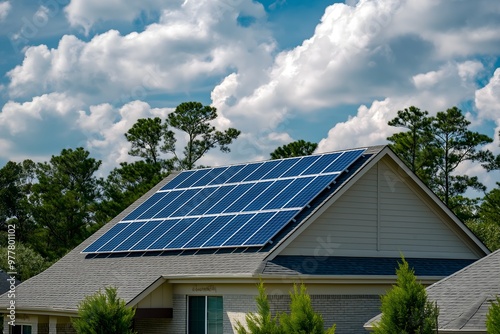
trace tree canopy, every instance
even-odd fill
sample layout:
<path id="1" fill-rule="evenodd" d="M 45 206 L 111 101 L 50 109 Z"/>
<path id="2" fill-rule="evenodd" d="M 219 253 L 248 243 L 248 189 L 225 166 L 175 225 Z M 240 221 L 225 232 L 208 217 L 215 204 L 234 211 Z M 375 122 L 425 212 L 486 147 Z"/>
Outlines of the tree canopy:
<path id="1" fill-rule="evenodd" d="M 310 155 L 315 151 L 318 145 L 317 143 L 307 142 L 301 139 L 296 141 L 295 141 L 277 148 L 270 154 L 271 159 L 278 159 L 301 156 Z"/>

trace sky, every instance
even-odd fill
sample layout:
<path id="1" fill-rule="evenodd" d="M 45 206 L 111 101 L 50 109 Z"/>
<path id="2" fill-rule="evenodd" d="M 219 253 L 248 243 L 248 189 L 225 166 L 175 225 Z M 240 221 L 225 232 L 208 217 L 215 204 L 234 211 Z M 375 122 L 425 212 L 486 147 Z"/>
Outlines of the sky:
<path id="1" fill-rule="evenodd" d="M 0 0 L 0 167 L 10 160 L 47 161 L 64 148 L 85 147 L 95 159 L 102 160 L 101 175 L 105 175 L 122 161 L 133 161 L 124 134 L 139 118 L 165 116 L 182 102 L 197 101 L 217 107 L 219 116 L 214 123 L 220 130 L 231 126 L 242 131 L 241 135 L 231 146 L 231 152 L 210 151 L 200 163 L 212 166 L 267 159 L 274 148 L 299 139 L 319 143 L 318 152 L 382 144 L 396 129 L 386 125 L 400 110 L 413 105 L 434 114 L 456 105 L 463 110 L 471 124 L 471 128 L 495 139 L 487 148 L 500 155 L 500 0 L 348 0 L 344 1 L 261 0 L 150 0 L 136 1 L 114 0 Z M 500 179 L 500 172 L 487 173 L 477 164 L 466 163 L 460 166 L 459 172 L 477 176 L 491 188 Z M 179 137 L 179 151 L 184 139 Z"/>

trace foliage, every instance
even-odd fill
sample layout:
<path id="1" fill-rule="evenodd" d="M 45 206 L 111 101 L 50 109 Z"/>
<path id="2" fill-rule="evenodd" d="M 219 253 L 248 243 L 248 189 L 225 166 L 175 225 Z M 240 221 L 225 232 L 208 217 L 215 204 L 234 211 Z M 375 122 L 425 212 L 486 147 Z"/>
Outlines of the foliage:
<path id="1" fill-rule="evenodd" d="M 486 325 L 487 331 L 488 334 L 500 334 L 500 298 L 498 295 L 496 298 L 496 302 L 492 302 L 492 303 L 489 308 L 487 315 Z"/>
<path id="2" fill-rule="evenodd" d="M 397 277 L 397 283 L 386 295 L 382 296 L 382 315 L 381 319 L 374 327 L 374 334 L 412 334 L 414 333 L 427 334 L 435 333 L 435 329 L 437 325 L 438 309 L 432 302 L 428 301 L 425 289 L 416 279 L 414 272 L 410 267 L 404 258 L 396 271 Z"/>
<path id="3" fill-rule="evenodd" d="M 435 154 L 436 147 L 432 143 L 432 138 L 431 129 L 432 119 L 428 117 L 428 111 L 422 111 L 418 108 L 412 106 L 406 109 L 398 111 L 397 117 L 388 122 L 388 125 L 408 129 L 408 131 L 399 132 L 387 138 L 392 143 L 390 146 L 394 152 L 398 155 L 413 172 L 423 180 L 428 182 L 435 168 L 432 158 Z"/>
<path id="4" fill-rule="evenodd" d="M 258 311 L 255 313 L 248 313 L 245 317 L 248 329 L 246 328 L 238 321 L 236 328 L 238 334 L 297 334 L 335 334 L 335 325 L 325 330 L 322 316 L 314 312 L 311 303 L 311 299 L 307 292 L 305 285 L 301 283 L 300 288 L 295 283 L 293 292 L 290 292 L 291 299 L 290 310 L 290 314 L 283 313 L 278 317 L 272 317 L 270 310 L 270 306 L 262 280 L 258 286 L 259 294 L 256 298 Z"/>
<path id="5" fill-rule="evenodd" d="M 491 251 L 500 249 L 500 183 L 497 183 L 497 187 L 488 193 L 486 193 L 481 204 L 476 211 L 475 217 L 466 221 L 467 226 L 476 234 Z"/>
<path id="6" fill-rule="evenodd" d="M 52 264 L 44 258 L 38 253 L 29 247 L 19 242 L 16 242 L 15 247 L 15 253 L 16 261 L 15 266 L 18 278 L 22 281 L 24 281 L 34 276 L 48 268 Z M 0 269 L 6 272 L 10 271 L 8 263 L 8 247 L 0 247 Z"/>
<path id="7" fill-rule="evenodd" d="M 90 229 L 95 223 L 94 215 L 96 210 L 96 204 L 99 198 L 97 179 L 94 174 L 98 169 L 101 162 L 89 157 L 89 152 L 80 147 L 76 149 L 63 149 L 60 156 L 52 156 L 50 162 L 39 163 L 36 168 L 36 175 L 38 183 L 32 185 L 32 194 L 30 198 L 33 215 L 37 228 L 34 240 L 35 249 L 43 255 L 52 258 L 60 257 L 73 248 L 90 235 Z"/>
<path id="8" fill-rule="evenodd" d="M 456 175 L 455 172 L 460 164 L 467 161 L 486 163 L 492 159 L 492 153 L 487 150 L 479 150 L 478 148 L 493 141 L 489 136 L 468 130 L 470 123 L 465 117 L 460 109 L 455 107 L 437 113 L 435 117 L 429 117 L 427 112 L 421 112 L 417 107 L 412 107 L 398 112 L 398 117 L 390 121 L 388 125 L 406 128 L 407 131 L 397 133 L 387 139 L 392 142 L 391 146 L 398 155 L 443 201 L 451 209 L 458 213 L 463 202 L 463 194 L 470 188 L 483 192 L 486 188 L 479 182 L 476 176 Z"/>
<path id="9" fill-rule="evenodd" d="M 316 149 L 318 145 L 317 143 L 307 142 L 301 139 L 279 147 L 274 150 L 270 155 L 272 159 L 279 159 L 291 157 L 296 157 L 300 156 L 311 155 Z"/>
<path id="10" fill-rule="evenodd" d="M 271 315 L 269 302 L 268 299 L 263 282 L 261 281 L 258 287 L 259 294 L 256 298 L 257 306 L 257 313 L 248 313 L 245 317 L 248 330 L 238 321 L 236 326 L 236 330 L 238 334 L 277 334 L 281 333 L 281 329 L 278 325 L 277 318 L 273 318 Z"/>
<path id="11" fill-rule="evenodd" d="M 78 334 L 130 334 L 135 333 L 131 330 L 133 318 L 135 314 L 135 310 L 127 307 L 124 300 L 118 298 L 116 288 L 110 287 L 106 287 L 104 293 L 100 290 L 92 296 L 88 296 L 79 304 L 78 313 L 78 318 L 72 320 L 73 325 Z"/>
<path id="12" fill-rule="evenodd" d="M 130 205 L 141 196 L 148 191 L 164 178 L 167 175 L 162 170 L 160 163 L 148 163 L 144 161 L 137 161 L 132 163 L 121 163 L 119 168 L 113 169 L 106 179 L 100 181 L 102 188 L 103 201 L 99 203 L 98 210 L 97 221 L 102 225 L 117 215 Z"/>
<path id="13" fill-rule="evenodd" d="M 284 333 L 307 334 L 335 334 L 335 325 L 325 331 L 324 328 L 324 324 L 322 316 L 314 312 L 311 304 L 311 300 L 304 284 L 300 284 L 300 289 L 295 283 L 293 293 L 290 293 L 291 299 L 290 310 L 290 314 L 283 313 L 280 317 L 280 323 Z"/>
<path id="14" fill-rule="evenodd" d="M 18 163 L 9 161 L 0 171 L 0 228 L 5 231 L 8 223 L 16 225 L 16 237 L 18 242 L 28 242 L 28 238 L 32 234 L 34 227 L 34 223 L 31 216 L 30 207 L 28 200 L 31 190 L 34 175 L 35 163 L 30 160 L 26 160 L 21 163 Z"/>
<path id="15" fill-rule="evenodd" d="M 147 163 L 157 164 L 159 161 L 160 150 L 162 137 L 165 129 L 165 125 L 162 125 L 160 117 L 154 117 L 156 118 L 139 119 L 125 135 L 126 139 L 132 144 L 132 148 L 129 152 L 129 155 L 144 158 Z"/>
<path id="16" fill-rule="evenodd" d="M 205 106 L 198 102 L 184 102 L 177 106 L 174 112 L 168 115 L 166 122 L 167 126 L 180 130 L 187 134 L 187 143 L 183 151 L 183 157 L 178 156 L 175 149 L 175 143 L 174 132 L 170 130 L 165 130 L 164 139 L 163 151 L 172 153 L 174 157 L 172 161 L 177 169 L 189 170 L 194 168 L 197 161 L 208 151 L 213 148 L 218 147 L 224 153 L 230 152 L 229 144 L 240 135 L 240 131 L 233 128 L 229 128 L 224 131 L 219 131 L 209 123 L 217 118 L 217 110 L 215 107 Z"/>

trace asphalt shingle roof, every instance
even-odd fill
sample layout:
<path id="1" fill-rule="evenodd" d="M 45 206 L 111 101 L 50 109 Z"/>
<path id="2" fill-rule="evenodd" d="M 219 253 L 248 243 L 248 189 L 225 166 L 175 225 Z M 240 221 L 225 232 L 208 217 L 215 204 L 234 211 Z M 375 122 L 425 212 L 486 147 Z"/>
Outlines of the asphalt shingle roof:
<path id="1" fill-rule="evenodd" d="M 496 251 L 438 282 L 428 287 L 427 292 L 429 300 L 437 302 L 439 309 L 439 316 L 438 321 L 439 331 L 448 332 L 479 332 L 486 333 L 486 317 L 491 301 L 494 301 L 496 296 L 500 295 L 500 250 Z M 368 321 L 365 326 L 370 327 L 376 322 L 380 320 L 381 314 Z"/>

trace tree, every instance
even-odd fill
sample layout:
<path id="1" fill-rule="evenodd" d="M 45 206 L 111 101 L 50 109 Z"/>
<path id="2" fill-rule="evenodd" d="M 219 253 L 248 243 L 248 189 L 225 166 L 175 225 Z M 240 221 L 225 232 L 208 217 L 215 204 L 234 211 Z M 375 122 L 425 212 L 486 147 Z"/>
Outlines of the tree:
<path id="1" fill-rule="evenodd" d="M 426 112 L 421 112 L 416 106 L 398 112 L 398 116 L 387 124 L 393 126 L 403 127 L 409 130 L 387 138 L 392 142 L 391 146 L 398 155 L 443 201 L 449 207 L 458 215 L 462 215 L 460 209 L 464 204 L 470 205 L 470 200 L 463 196 L 469 188 L 484 192 L 485 188 L 479 181 L 476 176 L 458 175 L 454 173 L 459 165 L 466 161 L 480 162 L 486 165 L 492 158 L 492 153 L 487 150 L 482 150 L 478 148 L 492 141 L 488 136 L 468 130 L 470 123 L 458 108 L 454 107 L 437 113 L 435 117 L 428 117 Z"/>
<path id="2" fill-rule="evenodd" d="M 451 175 L 461 163 L 465 161 L 487 162 L 490 151 L 481 151 L 476 148 L 479 146 L 484 145 L 493 141 L 490 137 L 476 132 L 469 131 L 468 127 L 471 123 L 467 120 L 460 109 L 454 107 L 442 112 L 438 112 L 432 122 L 432 130 L 434 137 L 434 141 L 440 152 L 438 159 L 438 173 L 433 182 L 437 191 L 438 195 L 442 198 L 446 205 L 453 209 L 452 202 L 452 198 L 458 194 L 463 193 L 470 187 L 479 190 L 485 190 L 484 186 L 480 184 L 476 177 L 460 176 Z"/>
<path id="3" fill-rule="evenodd" d="M 434 334 L 437 326 L 438 309 L 436 305 L 429 301 L 424 287 L 416 279 L 413 269 L 410 269 L 408 264 L 403 257 L 396 272 L 397 276 L 397 283 L 386 295 L 382 296 L 382 304 L 381 308 L 382 314 L 381 320 L 374 325 L 374 334 L 412 334 L 416 333 L 423 334 Z"/>
<path id="4" fill-rule="evenodd" d="M 166 174 L 159 163 L 148 163 L 142 160 L 131 163 L 121 163 L 119 168 L 113 169 L 105 180 L 101 179 L 100 182 L 102 189 L 102 193 L 104 200 L 99 203 L 98 208 L 98 215 L 96 219 L 100 224 L 104 224 L 111 219 L 116 216 L 141 196 L 148 191 L 164 178 Z"/>
<path id="5" fill-rule="evenodd" d="M 89 157 L 89 152 L 80 147 L 76 149 L 63 149 L 60 156 L 52 156 L 49 162 L 39 163 L 36 168 L 37 183 L 33 185 L 30 201 L 33 206 L 33 215 L 37 228 L 35 236 L 38 241 L 35 245 L 37 251 L 43 255 L 53 259 L 61 256 L 73 248 L 90 235 L 91 229 L 95 223 L 95 217 L 96 205 L 99 198 L 98 182 L 95 173 L 98 169 L 101 162 Z"/>
<path id="6" fill-rule="evenodd" d="M 335 325 L 324 331 L 324 324 L 322 316 L 314 312 L 311 304 L 311 300 L 304 284 L 300 284 L 300 289 L 295 283 L 293 293 L 290 293 L 291 299 L 290 310 L 290 314 L 283 313 L 280 317 L 280 323 L 284 333 L 305 334 L 335 334 Z"/>
<path id="7" fill-rule="evenodd" d="M 432 118 L 428 117 L 428 111 L 422 111 L 416 107 L 412 106 L 403 110 L 399 110 L 397 117 L 388 122 L 388 125 L 407 129 L 407 131 L 397 133 L 387 138 L 391 142 L 390 147 L 420 179 L 427 183 L 430 179 L 433 173 L 435 166 L 434 160 L 432 158 L 436 153 L 436 148 L 432 142 L 433 137 L 431 131 Z"/>
<path id="8" fill-rule="evenodd" d="M 500 297 L 496 295 L 496 302 L 492 302 L 489 308 L 487 315 L 486 325 L 487 331 L 488 334 L 500 334 Z"/>
<path id="9" fill-rule="evenodd" d="M 116 288 L 110 287 L 106 287 L 104 293 L 100 290 L 95 294 L 87 297 L 79 304 L 78 311 L 78 318 L 72 320 L 73 326 L 78 334 L 130 334 L 134 333 L 131 328 L 135 310 L 127 307 L 124 300 L 118 298 Z"/>
<path id="10" fill-rule="evenodd" d="M 209 123 L 217 118 L 217 110 L 215 107 L 205 106 L 198 102 L 184 102 L 177 106 L 174 112 L 168 115 L 166 121 L 166 125 L 185 132 L 187 136 L 187 143 L 183 151 L 183 157 L 180 157 L 176 154 L 174 132 L 170 130 L 165 129 L 163 151 L 171 153 L 175 156 L 172 161 L 177 169 L 182 170 L 189 170 L 194 168 L 197 161 L 208 151 L 213 148 L 218 147 L 224 153 L 230 152 L 229 146 L 241 133 L 238 129 L 230 128 L 224 131 L 219 131 Z"/>
<path id="11" fill-rule="evenodd" d="M 7 224 L 15 224 L 17 233 L 16 237 L 18 242 L 29 242 L 29 238 L 32 234 L 34 227 L 34 223 L 31 214 L 31 208 L 28 199 L 30 194 L 34 176 L 35 163 L 30 160 L 26 160 L 21 163 L 18 163 L 9 161 L 0 171 L 0 226 L 5 230 Z"/>
<path id="12" fill-rule="evenodd" d="M 318 145 L 317 143 L 307 142 L 301 139 L 279 147 L 274 150 L 270 155 L 272 159 L 279 159 L 291 157 L 296 157 L 300 156 L 311 155 L 316 149 Z"/>
<path id="13" fill-rule="evenodd" d="M 276 316 L 273 318 L 270 311 L 270 307 L 268 299 L 263 282 L 261 281 L 258 287 L 259 294 L 256 298 L 257 306 L 257 313 L 248 313 L 245 317 L 248 330 L 237 320 L 236 330 L 238 334 L 278 334 L 282 332 L 278 324 Z"/>
<path id="14" fill-rule="evenodd" d="M 481 204 L 477 209 L 474 217 L 466 222 L 467 226 L 477 235 L 490 250 L 494 251 L 500 248 L 500 183 L 497 183 L 497 188 L 491 190 L 490 192 L 486 193 Z"/>
<path id="15" fill-rule="evenodd" d="M 34 276 L 48 268 L 52 264 L 38 253 L 29 247 L 19 242 L 16 242 L 15 252 L 16 262 L 15 266 L 18 278 L 22 281 L 24 281 Z M 8 263 L 8 247 L 0 247 L 0 268 L 6 272 L 12 271 Z"/>
<path id="16" fill-rule="evenodd" d="M 156 164 L 160 162 L 159 156 L 160 156 L 161 141 L 165 131 L 165 126 L 159 117 L 154 118 L 140 119 L 125 133 L 126 139 L 131 143 L 132 148 L 128 153 L 132 156 L 144 158 L 147 163 Z"/>

